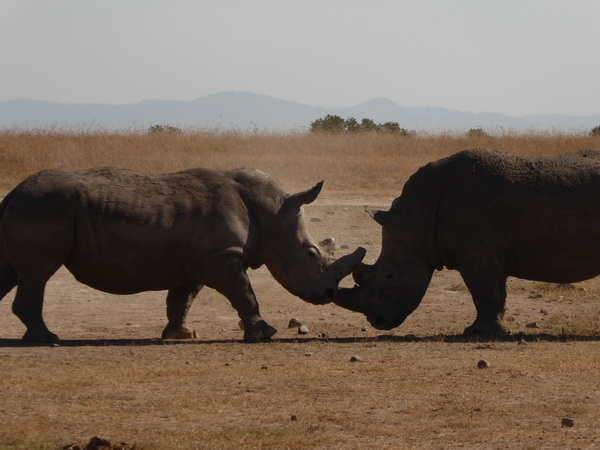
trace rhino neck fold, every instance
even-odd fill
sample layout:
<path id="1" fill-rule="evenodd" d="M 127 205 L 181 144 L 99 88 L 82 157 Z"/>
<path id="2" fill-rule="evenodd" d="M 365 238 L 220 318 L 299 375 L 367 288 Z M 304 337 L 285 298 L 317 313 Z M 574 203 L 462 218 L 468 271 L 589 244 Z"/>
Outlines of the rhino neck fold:
<path id="1" fill-rule="evenodd" d="M 248 230 L 246 242 L 244 248 L 247 265 L 252 269 L 256 269 L 269 262 L 272 258 L 273 250 L 273 223 L 283 202 L 283 197 L 277 191 L 269 191 L 257 196 L 255 190 L 247 190 L 245 187 L 241 186 L 239 191 L 246 210 L 248 225 Z M 262 186 L 263 190 L 271 186 Z M 254 185 L 253 189 L 258 189 Z"/>

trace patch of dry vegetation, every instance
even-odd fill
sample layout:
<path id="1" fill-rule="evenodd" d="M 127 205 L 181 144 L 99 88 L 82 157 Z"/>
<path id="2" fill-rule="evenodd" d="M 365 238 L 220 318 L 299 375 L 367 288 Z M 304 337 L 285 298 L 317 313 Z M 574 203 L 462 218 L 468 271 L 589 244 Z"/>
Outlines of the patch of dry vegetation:
<path id="1" fill-rule="evenodd" d="M 397 136 L 384 133 L 337 134 L 295 133 L 200 132 L 196 133 L 118 133 L 54 131 L 29 132 L 5 131 L 0 134 L 0 187 L 9 188 L 36 171 L 52 167 L 71 169 L 113 165 L 143 172 L 171 172 L 199 166 L 219 168 L 256 167 L 274 176 L 290 191 L 324 179 L 328 190 L 387 192 L 399 193 L 401 186 L 417 168 L 429 162 L 465 149 L 479 147 L 495 149 L 516 154 L 543 154 L 560 153 L 592 148 L 600 148 L 600 136 L 551 134 L 507 134 L 502 136 L 436 135 Z"/>

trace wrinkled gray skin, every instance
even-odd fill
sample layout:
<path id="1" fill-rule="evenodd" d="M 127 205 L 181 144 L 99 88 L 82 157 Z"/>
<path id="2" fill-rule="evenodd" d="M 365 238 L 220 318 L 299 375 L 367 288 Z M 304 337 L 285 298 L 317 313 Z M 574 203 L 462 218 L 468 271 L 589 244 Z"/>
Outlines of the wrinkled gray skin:
<path id="1" fill-rule="evenodd" d="M 267 340 L 277 332 L 260 317 L 258 305 L 246 272 L 265 264 L 273 275 L 288 291 L 311 303 L 322 304 L 333 300 L 339 280 L 350 273 L 363 258 L 364 248 L 333 262 L 308 235 L 302 216 L 302 205 L 314 201 L 321 189 L 322 183 L 305 192 L 287 196 L 265 173 L 250 169 L 219 171 L 199 168 L 176 173 L 147 175 L 116 168 L 99 168 L 79 171 L 46 170 L 29 177 L 7 195 L 0 206 L 0 299 L 17 285 L 13 311 L 27 327 L 23 340 L 54 343 L 59 338 L 47 329 L 41 314 L 45 284 L 62 264 L 80 281 L 96 289 L 115 294 L 130 294 L 144 291 L 167 290 L 167 325 L 162 334 L 163 338 L 178 339 L 196 337 L 195 332 L 186 326 L 186 317 L 193 300 L 203 286 L 209 286 L 227 297 L 243 321 L 246 341 Z"/>
<path id="2" fill-rule="evenodd" d="M 600 151 L 587 151 L 551 156 L 526 157 L 508 155 L 495 151 L 477 149 L 465 151 L 422 167 L 406 182 L 401 196 L 394 200 L 390 210 L 370 213 L 382 227 L 382 251 L 374 265 L 360 265 L 353 274 L 357 287 L 339 290 L 335 303 L 345 308 L 364 313 L 372 325 L 380 330 L 398 327 L 419 304 L 425 293 L 434 271 L 445 268 L 458 270 L 471 294 L 477 311 L 475 322 L 464 330 L 465 335 L 498 335 L 510 333 L 503 320 L 506 296 L 506 279 L 510 276 L 530 280 L 561 283 L 576 282 L 600 275 Z"/>

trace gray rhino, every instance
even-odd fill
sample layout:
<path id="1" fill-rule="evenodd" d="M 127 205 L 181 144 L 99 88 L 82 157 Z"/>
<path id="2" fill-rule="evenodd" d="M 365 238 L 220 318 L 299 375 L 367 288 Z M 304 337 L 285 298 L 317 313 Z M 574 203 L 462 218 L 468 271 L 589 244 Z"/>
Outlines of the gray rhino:
<path id="1" fill-rule="evenodd" d="M 590 151 L 548 156 L 513 156 L 490 150 L 477 149 L 464 151 L 426 165 L 413 174 L 406 183 L 400 196 L 394 200 L 389 212 L 375 211 L 370 213 L 382 227 L 382 250 L 374 265 L 359 265 L 353 274 L 357 286 L 339 290 L 335 303 L 348 309 L 364 313 L 371 324 L 378 329 L 389 329 L 399 326 L 418 306 L 425 293 L 434 271 L 445 268 L 458 270 L 472 296 L 477 311 L 475 322 L 464 330 L 465 335 L 497 335 L 510 333 L 504 322 L 507 277 L 558 283 L 576 282 L 600 275 L 600 151 Z"/>
<path id="2" fill-rule="evenodd" d="M 336 293 L 338 282 L 352 271 L 364 256 L 364 248 L 335 261 L 324 254 L 305 229 L 301 206 L 315 200 L 322 187 L 322 182 L 304 192 L 288 195 L 265 173 L 251 169 L 223 171 L 198 168 L 169 174 L 140 174 L 118 168 L 106 167 L 87 170 L 71 171 L 49 169 L 30 176 L 7 195 L 0 205 L 0 300 L 17 285 L 17 290 L 12 309 L 28 329 L 22 339 L 36 342 L 54 342 L 59 338 L 47 328 L 41 315 L 46 281 L 63 265 L 82 283 L 99 290 L 115 294 L 130 294 L 144 291 L 167 290 L 167 324 L 162 333 L 162 338 L 175 339 L 196 337 L 195 332 L 186 326 L 186 317 L 193 300 L 205 284 L 228 298 L 243 322 L 245 341 L 269 340 L 277 331 L 263 320 L 246 271 L 265 264 L 275 279 L 294 295 L 314 304 L 331 303 Z"/>

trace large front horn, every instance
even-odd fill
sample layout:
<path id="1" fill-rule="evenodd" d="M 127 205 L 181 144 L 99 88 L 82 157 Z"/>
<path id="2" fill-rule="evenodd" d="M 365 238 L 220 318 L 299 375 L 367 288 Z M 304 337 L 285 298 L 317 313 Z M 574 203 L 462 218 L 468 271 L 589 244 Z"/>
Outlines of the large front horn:
<path id="1" fill-rule="evenodd" d="M 344 278 L 348 275 L 360 264 L 366 253 L 365 249 L 359 246 L 354 252 L 348 255 L 342 257 L 333 262 L 330 266 L 330 270 L 332 271 L 334 279 L 338 283 Z"/>

